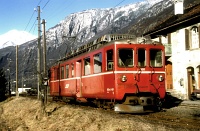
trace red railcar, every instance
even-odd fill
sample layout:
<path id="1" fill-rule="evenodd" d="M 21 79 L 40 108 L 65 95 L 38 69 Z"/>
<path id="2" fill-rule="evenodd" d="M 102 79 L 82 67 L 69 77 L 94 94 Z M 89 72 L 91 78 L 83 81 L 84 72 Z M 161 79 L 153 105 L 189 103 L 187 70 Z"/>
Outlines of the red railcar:
<path id="1" fill-rule="evenodd" d="M 67 99 L 83 100 L 92 102 L 101 107 L 114 107 L 115 112 L 129 112 L 148 111 L 159 110 L 161 107 L 161 101 L 165 96 L 165 54 L 164 47 L 162 44 L 145 41 L 144 39 L 139 39 L 132 35 L 125 35 L 119 34 L 117 35 L 109 34 L 101 37 L 94 41 L 80 47 L 78 49 L 71 52 L 50 69 L 51 73 L 50 82 L 50 95 L 54 97 L 61 97 Z"/>

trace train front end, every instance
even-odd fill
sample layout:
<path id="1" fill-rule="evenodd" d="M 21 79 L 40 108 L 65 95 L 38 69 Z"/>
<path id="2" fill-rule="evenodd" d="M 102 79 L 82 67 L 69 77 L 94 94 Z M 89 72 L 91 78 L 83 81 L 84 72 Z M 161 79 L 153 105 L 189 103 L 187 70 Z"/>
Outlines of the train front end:
<path id="1" fill-rule="evenodd" d="M 161 110 L 162 104 L 162 100 L 164 99 L 165 95 L 165 59 L 164 46 L 160 44 L 128 44 L 124 45 L 119 43 L 116 47 L 116 54 L 115 61 L 116 61 L 115 68 L 115 98 L 120 101 L 115 104 L 114 109 L 116 112 L 135 113 L 140 112 L 148 112 L 157 111 Z"/>

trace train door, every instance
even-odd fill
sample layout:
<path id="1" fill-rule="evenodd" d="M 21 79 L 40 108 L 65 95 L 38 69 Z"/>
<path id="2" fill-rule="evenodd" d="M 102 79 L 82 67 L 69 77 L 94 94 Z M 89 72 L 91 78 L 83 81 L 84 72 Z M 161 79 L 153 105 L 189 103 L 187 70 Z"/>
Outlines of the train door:
<path id="1" fill-rule="evenodd" d="M 114 61 L 114 53 L 113 49 L 109 49 L 107 50 L 106 51 L 106 68 L 107 74 L 104 75 L 104 90 L 105 92 L 104 97 L 106 97 L 108 99 L 115 99 L 115 79 L 114 68 L 115 70 L 114 66 L 115 68 Z"/>
<path id="2" fill-rule="evenodd" d="M 76 62 L 76 92 L 77 92 L 76 96 L 78 97 L 82 97 L 82 67 L 81 60 L 80 60 Z"/>
<path id="3" fill-rule="evenodd" d="M 58 84 L 57 89 L 58 87 L 58 94 L 59 96 L 61 91 L 60 82 L 60 62 L 59 65 L 57 69 L 57 76 Z"/>
<path id="4" fill-rule="evenodd" d="M 60 92 L 59 93 L 59 88 L 60 84 L 58 83 L 60 83 L 59 74 L 59 67 L 55 67 L 51 69 L 51 73 L 50 84 L 50 94 L 53 96 L 59 96 Z"/>

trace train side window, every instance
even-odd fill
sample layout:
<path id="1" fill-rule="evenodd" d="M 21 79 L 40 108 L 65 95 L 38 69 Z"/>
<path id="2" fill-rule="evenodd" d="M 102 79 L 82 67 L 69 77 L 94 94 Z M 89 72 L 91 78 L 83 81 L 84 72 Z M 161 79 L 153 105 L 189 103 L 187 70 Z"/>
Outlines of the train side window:
<path id="1" fill-rule="evenodd" d="M 60 68 L 58 66 L 57 71 L 57 80 L 61 79 L 60 78 Z"/>
<path id="2" fill-rule="evenodd" d="M 160 49 L 150 49 L 150 66 L 153 67 L 162 67 L 163 66 L 162 63 L 162 50 Z"/>
<path id="3" fill-rule="evenodd" d="M 69 65 L 67 63 L 66 68 L 66 78 L 69 78 Z"/>
<path id="4" fill-rule="evenodd" d="M 72 62 L 71 67 L 71 74 L 73 78 L 74 76 L 74 64 Z"/>
<path id="5" fill-rule="evenodd" d="M 145 49 L 138 49 L 138 66 L 141 67 L 145 67 L 146 65 L 146 53 Z"/>
<path id="6" fill-rule="evenodd" d="M 64 66 L 62 66 L 61 69 L 61 79 L 64 79 Z"/>
<path id="7" fill-rule="evenodd" d="M 133 53 L 134 55 L 133 51 L 134 53 L 133 49 L 119 49 L 118 52 L 118 66 L 121 67 L 133 67 L 134 63 L 132 62 L 134 62 L 133 57 Z"/>
<path id="8" fill-rule="evenodd" d="M 84 73 L 85 75 L 89 75 L 90 73 L 90 57 L 88 57 L 84 59 Z"/>
<path id="9" fill-rule="evenodd" d="M 107 70 L 109 71 L 113 70 L 114 63 L 113 62 L 113 50 L 111 49 L 112 50 L 108 50 L 107 53 Z"/>
<path id="10" fill-rule="evenodd" d="M 102 72 L 102 53 L 97 53 L 99 54 L 95 54 L 94 57 L 94 73 L 97 73 Z"/>

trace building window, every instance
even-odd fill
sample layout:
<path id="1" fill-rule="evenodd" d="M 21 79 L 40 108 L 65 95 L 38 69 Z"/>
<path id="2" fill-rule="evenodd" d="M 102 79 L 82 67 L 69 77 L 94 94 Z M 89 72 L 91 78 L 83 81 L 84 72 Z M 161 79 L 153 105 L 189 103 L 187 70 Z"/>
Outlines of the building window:
<path id="1" fill-rule="evenodd" d="M 90 73 L 90 57 L 88 57 L 84 59 L 84 73 L 85 75 L 89 75 Z"/>
<path id="2" fill-rule="evenodd" d="M 69 65 L 66 65 L 66 78 L 69 78 Z"/>
<path id="3" fill-rule="evenodd" d="M 97 73 L 102 72 L 102 53 L 97 53 L 99 54 L 94 55 L 94 73 Z"/>
<path id="4" fill-rule="evenodd" d="M 200 27 L 194 26 L 193 26 L 189 29 L 185 29 L 185 36 L 186 50 L 200 48 L 200 39 L 199 36 L 200 38 L 199 33 L 199 29 Z"/>
<path id="5" fill-rule="evenodd" d="M 199 48 L 199 34 L 198 27 L 197 26 L 193 26 L 190 30 L 191 37 L 191 41 L 192 45 L 191 43 L 192 46 L 191 47 L 192 49 Z"/>

